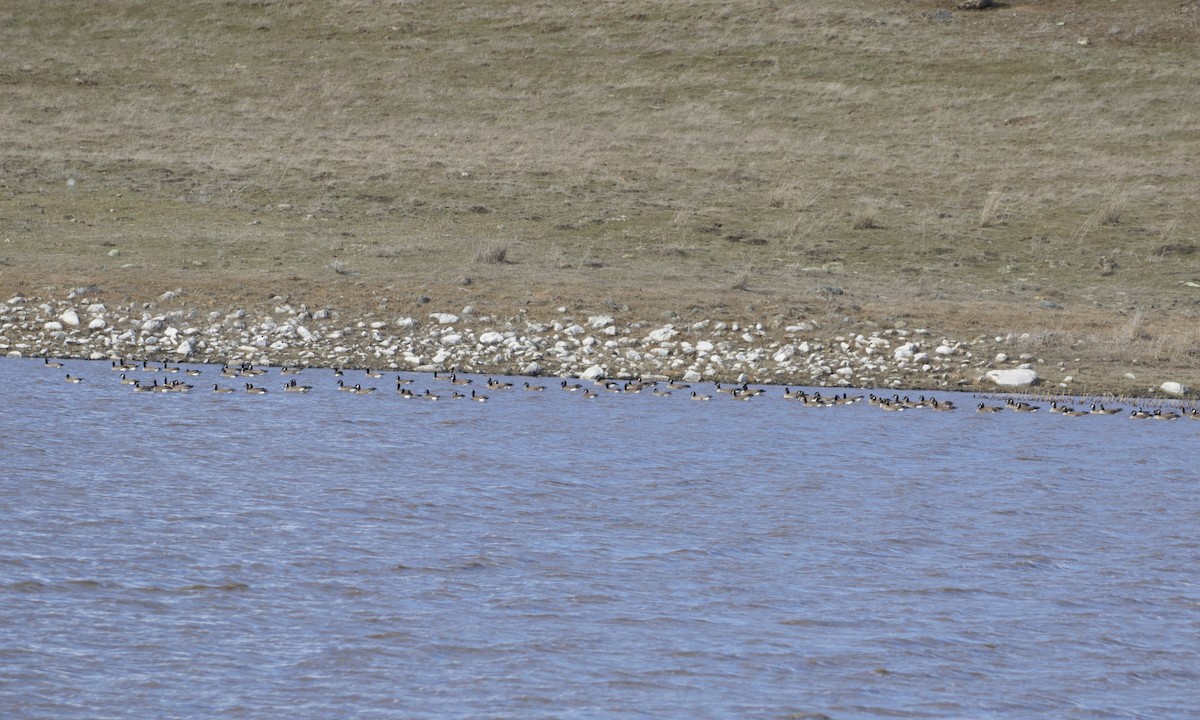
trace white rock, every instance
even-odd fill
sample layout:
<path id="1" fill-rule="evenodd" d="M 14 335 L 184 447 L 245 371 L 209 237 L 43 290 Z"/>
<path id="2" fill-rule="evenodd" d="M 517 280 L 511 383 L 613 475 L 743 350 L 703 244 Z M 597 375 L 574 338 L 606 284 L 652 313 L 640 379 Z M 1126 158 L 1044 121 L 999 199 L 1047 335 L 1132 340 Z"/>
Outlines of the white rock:
<path id="1" fill-rule="evenodd" d="M 789 344 L 783 346 L 773 354 L 772 359 L 777 363 L 783 363 L 791 359 L 795 355 L 796 349 L 793 345 Z"/>
<path id="2" fill-rule="evenodd" d="M 935 354 L 946 356 L 954 354 L 954 348 L 948 345 L 943 344 L 938 346 L 935 350 Z"/>
<path id="3" fill-rule="evenodd" d="M 448 313 L 433 313 L 428 316 L 440 324 L 454 324 L 458 322 L 460 318 L 456 315 Z"/>
<path id="4" fill-rule="evenodd" d="M 478 339 L 479 343 L 486 345 L 494 345 L 504 342 L 504 335 L 495 331 L 488 331 L 479 335 Z"/>
<path id="5" fill-rule="evenodd" d="M 463 338 L 461 334 L 455 333 L 448 333 L 440 337 L 440 344 L 451 346 L 461 344 Z"/>
<path id="6" fill-rule="evenodd" d="M 716 348 L 712 342 L 706 340 L 702 340 L 695 343 L 695 349 L 699 352 L 706 353 L 710 353 Z"/>
<path id="7" fill-rule="evenodd" d="M 107 324 L 104 318 L 96 318 L 88 323 L 88 328 L 92 330 L 97 330 L 104 329 L 107 325 Z"/>
<path id="8" fill-rule="evenodd" d="M 1160 384 L 1160 390 L 1167 394 L 1178 396 L 1186 395 L 1189 391 L 1188 387 L 1178 382 L 1172 381 L 1168 381 Z"/>
<path id="9" fill-rule="evenodd" d="M 63 330 L 63 323 L 56 321 L 51 321 L 45 323 L 43 327 L 45 331 L 50 332 L 55 332 Z"/>
<path id="10" fill-rule="evenodd" d="M 73 326 L 77 326 L 81 323 L 77 312 L 73 309 L 68 309 L 61 314 L 59 318 L 64 325 Z"/>
<path id="11" fill-rule="evenodd" d="M 603 377 L 605 374 L 603 369 L 598 365 L 593 365 L 578 376 L 582 379 L 589 380 L 594 380 Z"/>
<path id="12" fill-rule="evenodd" d="M 602 328 L 612 324 L 614 320 L 611 316 L 593 316 L 588 318 L 588 324 L 594 329 Z"/>
<path id="13" fill-rule="evenodd" d="M 999 353 L 995 356 L 994 361 L 998 363 L 1003 363 L 1009 361 L 1009 356 L 1004 353 Z"/>
<path id="14" fill-rule="evenodd" d="M 920 346 L 916 343 L 905 343 L 898 347 L 893 352 L 894 359 L 907 359 L 912 357 Z"/>
<path id="15" fill-rule="evenodd" d="M 699 372 L 695 370 L 688 370 L 683 377 L 683 381 L 687 383 L 694 383 L 701 382 L 703 378 Z"/>
<path id="16" fill-rule="evenodd" d="M 177 346 L 174 353 L 182 357 L 186 357 L 192 353 L 192 346 L 190 341 L 186 340 Z"/>
<path id="17" fill-rule="evenodd" d="M 542 375 L 543 370 L 539 363 L 535 361 L 524 366 L 521 371 L 521 375 L 532 377 Z"/>
<path id="18" fill-rule="evenodd" d="M 296 326 L 296 332 L 304 342 L 312 342 L 316 336 L 312 332 L 304 326 Z"/>
<path id="19" fill-rule="evenodd" d="M 648 338 L 652 341 L 657 342 L 666 342 L 679 333 L 670 325 L 666 325 L 659 329 L 652 331 L 648 334 Z"/>
<path id="20" fill-rule="evenodd" d="M 1003 387 L 1013 387 L 1033 385 L 1037 383 L 1039 378 L 1037 372 L 1031 369 L 1020 369 L 1000 370 L 993 370 L 988 372 L 985 377 L 997 385 Z"/>
<path id="21" fill-rule="evenodd" d="M 587 331 L 581 326 L 577 324 L 573 324 L 563 330 L 564 334 L 571 336 L 577 336 L 582 334 Z"/>

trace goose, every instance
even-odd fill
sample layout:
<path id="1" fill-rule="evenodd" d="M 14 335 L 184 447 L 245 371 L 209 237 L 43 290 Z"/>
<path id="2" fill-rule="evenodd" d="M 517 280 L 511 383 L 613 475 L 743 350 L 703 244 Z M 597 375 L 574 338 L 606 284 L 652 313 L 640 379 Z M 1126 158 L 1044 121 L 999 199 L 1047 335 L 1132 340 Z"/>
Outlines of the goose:
<path id="1" fill-rule="evenodd" d="M 642 392 L 644 386 L 639 383 L 626 383 L 623 387 L 623 392 L 629 394 L 634 394 Z"/>
<path id="2" fill-rule="evenodd" d="M 463 378 L 457 378 L 456 374 L 452 373 L 449 377 L 449 382 L 453 385 L 463 386 L 471 384 L 473 382 L 471 379 Z"/>
<path id="3" fill-rule="evenodd" d="M 232 388 L 227 387 L 223 387 L 218 384 L 213 384 L 213 392 L 219 394 L 227 394 L 235 392 Z"/>
<path id="4" fill-rule="evenodd" d="M 895 412 L 899 412 L 907 409 L 905 405 L 901 403 L 893 403 L 893 400 L 882 399 L 878 406 L 881 410 Z"/>
<path id="5" fill-rule="evenodd" d="M 175 381 L 177 382 L 172 382 L 164 386 L 168 392 L 177 392 L 182 393 L 189 392 L 194 386 L 186 383 Z"/>
<path id="6" fill-rule="evenodd" d="M 431 392 L 427 388 L 420 397 L 426 400 L 435 401 L 439 400 L 440 396 Z"/>
<path id="7" fill-rule="evenodd" d="M 798 399 L 802 396 L 802 391 L 797 391 L 795 392 L 791 391 L 790 387 L 785 387 L 785 391 L 783 394 L 783 399 Z"/>
<path id="8" fill-rule="evenodd" d="M 396 378 L 396 382 L 397 388 L 403 385 L 413 384 L 413 380 L 408 378 L 402 378 L 399 374 Z"/>
<path id="9" fill-rule="evenodd" d="M 679 390 L 690 389 L 691 386 L 689 384 L 679 381 L 672 381 L 667 384 L 667 388 L 673 390 Z"/>
<path id="10" fill-rule="evenodd" d="M 592 399 L 598 397 L 598 393 L 594 391 L 590 390 L 584 390 L 583 398 L 588 399 Z"/>
<path id="11" fill-rule="evenodd" d="M 1067 407 L 1059 413 L 1067 417 L 1079 417 L 1089 415 L 1089 411 L 1082 410 L 1072 407 Z"/>
<path id="12" fill-rule="evenodd" d="M 284 389 L 286 392 L 301 393 L 306 393 L 312 390 L 312 386 L 304 385 L 299 385 L 295 379 L 284 385 Z"/>
<path id="13" fill-rule="evenodd" d="M 133 364 L 124 363 L 122 359 L 118 358 L 117 360 L 112 361 L 112 365 L 111 369 L 114 371 L 125 372 L 136 370 L 137 366 Z"/>
<path id="14" fill-rule="evenodd" d="M 55 369 L 59 369 L 63 367 L 63 363 L 58 361 L 51 361 L 48 356 L 44 356 L 44 366 L 48 368 Z"/>
<path id="15" fill-rule="evenodd" d="M 300 373 L 302 369 L 288 366 L 282 366 L 280 373 L 282 375 L 295 375 Z"/>
<path id="16" fill-rule="evenodd" d="M 563 380 L 560 384 L 561 388 L 564 390 L 573 392 L 582 389 L 582 385 L 578 383 L 568 384 L 567 380 Z"/>
<path id="17" fill-rule="evenodd" d="M 661 397 L 668 397 L 672 395 L 672 392 L 669 390 L 663 390 L 655 388 L 652 392 L 654 396 Z"/>
<path id="18" fill-rule="evenodd" d="M 142 385 L 139 380 L 134 382 L 133 387 L 134 392 L 156 392 L 157 390 L 156 383 L 158 382 L 155 380 L 152 385 Z"/>
<path id="19" fill-rule="evenodd" d="M 335 377 L 342 377 L 344 373 L 343 372 L 340 368 L 333 368 L 333 373 Z"/>
<path id="20" fill-rule="evenodd" d="M 1010 403 L 1009 407 L 1016 412 L 1035 412 L 1040 409 L 1040 406 L 1036 406 L 1023 402 L 1017 402 L 1010 399 Z"/>
<path id="21" fill-rule="evenodd" d="M 254 394 L 265 394 L 268 392 L 266 388 L 258 387 L 255 386 L 250 383 L 245 383 L 245 389 L 247 393 Z"/>
<path id="22" fill-rule="evenodd" d="M 1069 408 L 1066 406 L 1062 406 L 1058 405 L 1057 401 L 1053 401 L 1050 408 L 1049 412 L 1053 413 L 1058 414 L 1064 413 Z"/>
<path id="23" fill-rule="evenodd" d="M 543 391 L 547 388 L 542 385 L 531 385 L 528 381 L 524 382 L 524 387 L 525 391 L 530 392 L 539 392 Z"/>
<path id="24" fill-rule="evenodd" d="M 1098 407 L 1096 404 L 1092 404 L 1090 409 L 1092 414 L 1111 415 L 1117 415 L 1123 411 L 1119 408 L 1107 408 L 1101 403 Z"/>
<path id="25" fill-rule="evenodd" d="M 164 373 L 175 373 L 179 372 L 180 367 L 170 366 L 164 361 L 160 371 Z"/>
<path id="26" fill-rule="evenodd" d="M 702 395 L 697 393 L 697 391 L 691 391 L 691 399 L 695 401 L 707 401 L 711 400 L 712 395 Z"/>
<path id="27" fill-rule="evenodd" d="M 341 391 L 350 392 L 354 392 L 354 387 L 344 384 L 344 380 L 338 380 L 337 385 L 337 390 Z"/>
<path id="28" fill-rule="evenodd" d="M 499 390 L 508 389 L 512 387 L 512 382 L 507 382 L 497 381 L 489 378 L 487 382 L 487 386 L 491 389 Z"/>
<path id="29" fill-rule="evenodd" d="M 1130 411 L 1129 417 L 1132 419 L 1147 419 L 1153 417 L 1152 413 L 1147 411 L 1135 408 Z"/>
<path id="30" fill-rule="evenodd" d="M 1200 411 L 1194 408 L 1184 413 L 1185 417 L 1192 419 L 1200 419 Z"/>
<path id="31" fill-rule="evenodd" d="M 68 373 L 65 378 L 65 382 L 76 384 L 83 382 L 83 378 L 77 376 L 73 376 Z"/>
<path id="32" fill-rule="evenodd" d="M 219 374 L 223 377 L 230 378 L 234 378 L 240 376 L 237 370 L 229 368 L 228 366 L 222 366 Z"/>
<path id="33" fill-rule="evenodd" d="M 121 384 L 133 385 L 138 383 L 138 380 L 127 377 L 123 372 L 120 376 L 120 380 Z"/>
<path id="34" fill-rule="evenodd" d="M 749 392 L 739 389 L 735 389 L 729 396 L 733 399 L 743 401 L 747 401 L 754 397 L 756 393 Z"/>
<path id="35" fill-rule="evenodd" d="M 198 369 L 185 369 L 185 374 L 192 377 L 196 377 L 200 375 L 202 371 Z"/>
<path id="36" fill-rule="evenodd" d="M 382 372 L 373 371 L 368 368 L 364 371 L 365 377 L 374 379 L 384 377 Z"/>
<path id="37" fill-rule="evenodd" d="M 733 394 L 737 390 L 736 388 L 724 387 L 718 382 L 716 385 L 715 389 L 717 393 Z"/>
<path id="38" fill-rule="evenodd" d="M 376 387 L 363 387 L 359 384 L 355 384 L 350 390 L 353 394 L 363 395 L 372 393 L 376 391 Z"/>
<path id="39" fill-rule="evenodd" d="M 931 399 L 929 407 L 935 411 L 952 411 L 956 409 L 952 402 L 940 402 L 935 399 Z"/>
<path id="40" fill-rule="evenodd" d="M 467 396 L 455 390 L 450 394 L 450 399 L 465 399 Z"/>
<path id="41" fill-rule="evenodd" d="M 486 395 L 478 394 L 472 389 L 470 398 L 474 401 L 479 402 L 487 402 L 490 398 Z"/>
<path id="42" fill-rule="evenodd" d="M 396 389 L 401 398 L 410 399 L 414 397 L 413 393 L 407 388 L 400 387 Z"/>
<path id="43" fill-rule="evenodd" d="M 995 413 L 1003 411 L 1003 407 L 997 406 L 987 406 L 984 402 L 980 402 L 977 407 L 977 412 L 984 413 Z"/>
<path id="44" fill-rule="evenodd" d="M 1155 410 L 1150 419 L 1161 420 L 1174 420 L 1180 418 L 1180 414 L 1172 411 L 1163 412 L 1162 410 Z"/>

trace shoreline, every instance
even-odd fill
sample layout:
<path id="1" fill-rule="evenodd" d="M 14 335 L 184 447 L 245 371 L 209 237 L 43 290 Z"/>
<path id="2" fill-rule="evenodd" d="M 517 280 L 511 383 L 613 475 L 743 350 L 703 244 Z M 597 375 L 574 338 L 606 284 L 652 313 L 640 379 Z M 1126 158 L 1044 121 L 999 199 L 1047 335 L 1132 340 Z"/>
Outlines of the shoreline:
<path id="1" fill-rule="evenodd" d="M 152 302 L 104 303 L 95 287 L 72 289 L 63 300 L 16 295 L 0 302 L 0 352 L 10 357 L 53 357 L 95 360 L 154 361 L 431 372 L 461 372 L 486 375 L 665 380 L 860 389 L 964 391 L 978 393 L 1090 396 L 1100 398 L 1143 397 L 1186 401 L 1197 397 L 1189 388 L 1167 380 L 1135 395 L 1127 389 L 1077 383 L 1062 363 L 1019 351 L 1020 338 L 998 335 L 959 340 L 924 328 L 891 327 L 861 333 L 829 327 L 814 319 L 767 323 L 708 318 L 690 322 L 674 318 L 669 322 L 628 321 L 597 313 L 574 313 L 563 305 L 553 318 L 532 318 L 524 310 L 506 318 L 472 307 L 415 314 L 350 313 L 327 307 L 316 308 L 275 295 L 265 307 L 202 310 L 188 304 L 184 290 L 166 292 Z M 1015 376 L 1019 384 L 1003 385 L 988 375 Z"/>

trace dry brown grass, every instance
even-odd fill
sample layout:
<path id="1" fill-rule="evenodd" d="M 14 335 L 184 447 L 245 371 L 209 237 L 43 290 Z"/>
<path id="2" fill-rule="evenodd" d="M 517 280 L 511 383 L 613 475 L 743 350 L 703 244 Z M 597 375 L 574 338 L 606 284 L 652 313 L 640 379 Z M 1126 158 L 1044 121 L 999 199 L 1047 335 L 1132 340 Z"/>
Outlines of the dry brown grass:
<path id="1" fill-rule="evenodd" d="M 0 10 L 0 128 L 0 294 L 93 283 L 118 296 L 138 297 L 181 286 L 250 303 L 281 293 L 367 308 L 388 295 L 396 308 L 427 295 L 434 304 L 548 312 L 559 306 L 591 307 L 609 299 L 649 318 L 678 307 L 700 314 L 769 317 L 799 312 L 878 325 L 901 319 L 970 335 L 1072 322 L 1098 338 L 1140 310 L 1150 328 L 1195 326 L 1200 292 L 1180 283 L 1200 278 L 1198 229 L 1195 110 L 1200 12 L 1175 0 L 1122 3 L 1014 0 L 997 11 L 938 14 L 952 3 L 819 0 L 798 4 L 666 0 L 634 11 L 597 3 L 376 3 L 372 2 L 131 4 L 113 0 L 65 6 L 15 0 Z M 520 238 L 518 258 L 486 252 L 498 238 Z M 754 267 L 752 293 L 738 287 L 738 269 Z M 1045 311 L 1037 304 L 1051 288 L 1060 310 Z M 1115 259 L 1120 270 L 1101 276 L 1100 257 Z M 829 300 L 819 290 L 834 284 L 847 293 Z M 472 285 L 453 283 L 471 265 Z"/>

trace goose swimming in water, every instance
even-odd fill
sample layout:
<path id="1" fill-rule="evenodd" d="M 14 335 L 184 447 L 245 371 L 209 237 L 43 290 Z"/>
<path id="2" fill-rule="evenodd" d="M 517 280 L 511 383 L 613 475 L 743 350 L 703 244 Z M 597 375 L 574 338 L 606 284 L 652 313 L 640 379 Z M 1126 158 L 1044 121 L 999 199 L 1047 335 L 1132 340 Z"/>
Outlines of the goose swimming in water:
<path id="1" fill-rule="evenodd" d="M 245 383 L 245 389 L 247 393 L 254 394 L 267 394 L 267 389 L 265 388 L 255 386 L 250 383 Z"/>
<path id="2" fill-rule="evenodd" d="M 213 384 L 213 392 L 219 394 L 227 394 L 235 392 L 233 388 L 223 387 L 218 384 Z"/>
<path id="3" fill-rule="evenodd" d="M 44 366 L 48 368 L 55 369 L 59 369 L 63 367 L 63 363 L 56 361 L 51 361 L 48 356 L 44 356 Z"/>
<path id="4" fill-rule="evenodd" d="M 304 385 L 299 385 L 294 378 L 290 382 L 284 385 L 284 391 L 296 393 L 306 393 L 312 390 L 312 386 Z"/>
<path id="5" fill-rule="evenodd" d="M 77 376 L 73 376 L 68 373 L 65 378 L 65 382 L 76 384 L 83 382 L 83 378 Z"/>

